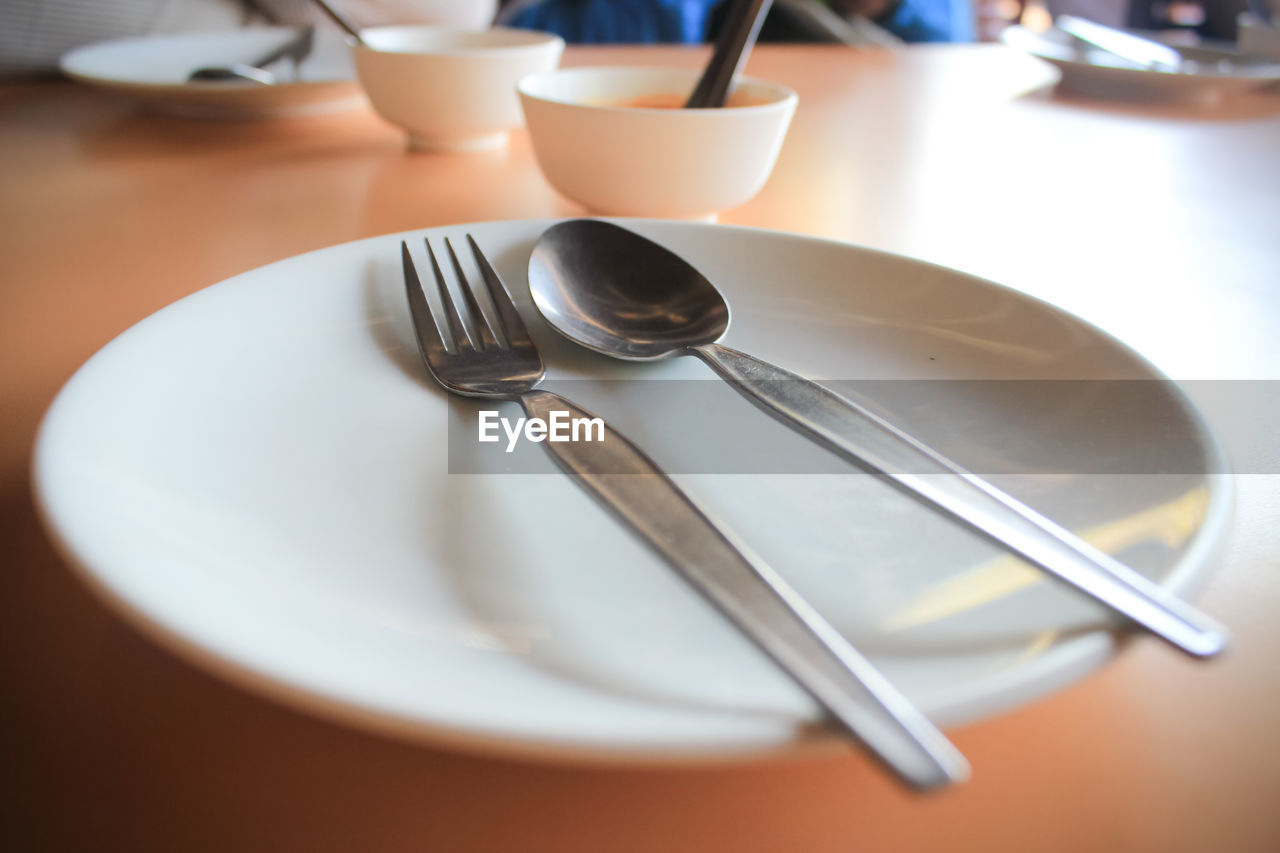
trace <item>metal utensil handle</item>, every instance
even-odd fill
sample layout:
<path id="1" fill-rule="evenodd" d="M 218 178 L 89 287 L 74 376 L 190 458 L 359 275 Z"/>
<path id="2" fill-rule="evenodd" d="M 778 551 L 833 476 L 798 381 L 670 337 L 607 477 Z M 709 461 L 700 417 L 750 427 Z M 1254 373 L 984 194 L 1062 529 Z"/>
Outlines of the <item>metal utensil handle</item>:
<path id="1" fill-rule="evenodd" d="M 309 42 L 313 37 L 314 28 L 310 26 L 303 26 L 283 44 L 250 63 L 252 67 L 261 69 L 281 59 L 300 53 L 302 46 Z M 300 60 L 301 56 L 294 56 L 295 62 Z"/>
<path id="2" fill-rule="evenodd" d="M 708 344 L 692 349 L 736 390 L 765 411 L 839 455 L 882 475 L 903 491 L 1071 585 L 1192 655 L 1206 657 L 1221 651 L 1226 645 L 1226 629 L 1166 590 L 924 444 L 866 408 L 796 374 L 720 344 Z"/>
<path id="3" fill-rule="evenodd" d="M 362 45 L 364 44 L 363 40 L 358 29 L 325 0 L 312 0 L 327 17 L 354 39 L 355 43 Z"/>
<path id="4" fill-rule="evenodd" d="M 967 777 L 967 763 L 947 738 L 775 572 L 743 552 L 646 454 L 620 434 L 606 426 L 603 441 L 542 444 L 558 465 L 642 538 L 753 640 L 878 758 L 911 785 L 925 790 Z M 528 415 L 550 421 L 552 412 L 567 412 L 570 418 L 592 418 L 591 414 L 549 391 L 530 391 L 517 398 Z"/>
<path id="5" fill-rule="evenodd" d="M 738 75 L 758 35 L 772 0 L 737 0 L 730 8 L 721 33 L 717 39 L 713 54 L 689 99 L 685 103 L 685 108 L 717 108 L 723 106 L 734 78 Z"/>

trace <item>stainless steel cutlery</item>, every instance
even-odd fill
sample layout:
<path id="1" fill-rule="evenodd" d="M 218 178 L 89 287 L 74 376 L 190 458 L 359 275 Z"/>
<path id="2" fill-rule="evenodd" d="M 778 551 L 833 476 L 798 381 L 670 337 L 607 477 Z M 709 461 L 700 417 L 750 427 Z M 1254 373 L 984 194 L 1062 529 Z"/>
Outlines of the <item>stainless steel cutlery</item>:
<path id="1" fill-rule="evenodd" d="M 645 361 L 685 355 L 697 357 L 757 407 L 836 454 L 878 474 L 907 495 L 1026 560 L 1191 655 L 1205 658 L 1223 650 L 1228 638 L 1224 628 L 1176 596 L 861 405 L 799 375 L 718 343 L 729 327 L 729 305 L 712 283 L 678 255 L 628 229 L 601 220 L 572 220 L 549 228 L 534 247 L 529 268 L 530 288 L 536 306 L 554 329 L 585 347 L 624 360 Z"/>
<path id="2" fill-rule="evenodd" d="M 773 570 L 739 546 L 736 536 L 714 521 L 640 449 L 607 425 L 602 440 L 542 444 L 558 465 L 710 601 L 828 711 L 833 722 L 851 734 L 909 785 L 922 789 L 936 788 L 966 778 L 969 765 L 944 735 L 835 629 Z M 409 245 L 402 243 L 402 259 L 408 301 L 420 352 L 432 376 L 447 390 L 462 395 L 516 401 L 529 416 L 549 420 L 556 411 L 577 419 L 594 417 L 566 399 L 537 387 L 545 374 L 542 360 L 499 276 L 469 235 L 468 243 L 494 311 L 488 319 L 451 243 L 445 240 L 445 250 L 462 306 L 454 297 L 436 252 L 427 243 L 426 254 L 434 285 L 435 307 L 424 292 Z"/>

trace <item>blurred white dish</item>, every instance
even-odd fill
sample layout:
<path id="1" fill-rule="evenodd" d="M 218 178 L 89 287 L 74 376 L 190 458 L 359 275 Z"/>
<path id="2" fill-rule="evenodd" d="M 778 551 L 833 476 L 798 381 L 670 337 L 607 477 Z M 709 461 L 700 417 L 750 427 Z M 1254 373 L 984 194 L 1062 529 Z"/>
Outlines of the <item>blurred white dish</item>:
<path id="1" fill-rule="evenodd" d="M 1036 56 L 1057 67 L 1061 73 L 1059 90 L 1088 96 L 1126 100 L 1194 102 L 1215 101 L 1227 96 L 1268 85 L 1280 79 L 1280 64 L 1265 61 L 1241 63 L 1229 61 L 1229 53 L 1181 46 L 1176 49 L 1191 62 L 1185 69 L 1176 71 L 1140 68 L 1104 50 L 1090 46 L 1053 27 L 1041 34 L 1016 25 L 1001 31 L 1001 39 L 1004 44 Z"/>
<path id="2" fill-rule="evenodd" d="M 300 64 L 298 81 L 292 80 L 287 62 L 280 65 L 282 82 L 269 86 L 235 83 L 190 82 L 187 77 L 197 68 L 251 61 L 296 35 L 295 28 L 269 27 L 218 32 L 142 37 L 104 42 L 72 50 L 61 58 L 60 67 L 65 74 L 81 82 L 130 95 L 165 113 L 189 117 L 239 119 L 298 116 L 334 112 L 363 105 L 364 98 L 355 82 L 349 47 L 338 33 L 317 29 L 311 54 Z"/>
<path id="3" fill-rule="evenodd" d="M 552 34 L 528 30 L 495 28 L 479 32 L 416 26 L 397 26 L 361 30 L 363 44 L 353 48 L 359 79 L 376 111 L 387 121 L 408 131 L 410 146 L 416 150 L 460 150 L 489 148 L 505 144 L 509 131 L 524 123 L 514 88 L 523 76 L 557 67 L 564 47 L 563 40 Z"/>
<path id="4" fill-rule="evenodd" d="M 783 452 L 809 443 L 740 400 L 691 359 L 627 366 L 571 345 L 538 321 L 524 284 L 530 249 L 550 221 L 487 222 L 376 238 L 309 253 L 247 273 L 181 300 L 119 336 L 78 371 L 53 403 L 38 436 L 33 474 L 39 505 L 56 543 L 107 601 L 158 640 L 222 675 L 303 709 L 427 741 L 505 752 L 658 761 L 848 748 L 823 728 L 815 705 L 677 577 L 528 444 L 514 454 L 547 474 L 449 474 L 449 422 L 464 412 L 424 373 L 405 304 L 398 241 L 472 233 L 506 279 L 549 367 L 548 382 L 593 377 L 700 380 L 707 393 L 671 412 L 613 382 L 563 387 L 671 467 L 689 442 L 673 424 Z M 950 380 L 897 414 L 900 423 L 978 472 L 995 459 L 1021 472 L 992 481 L 1182 594 L 1203 580 L 1229 516 L 1229 482 L 1203 472 L 1220 462 L 1214 442 L 1181 394 L 1127 347 L 1068 314 L 998 285 L 907 258 L 783 233 L 672 222 L 625 223 L 688 258 L 722 288 L 734 311 L 727 342 L 824 378 L 901 380 L 1044 379 L 1046 383 L 997 382 L 974 395 Z M 1119 642 L 1101 609 L 925 510 L 879 481 L 818 451 L 831 474 L 677 474 L 677 479 L 813 603 L 920 707 L 944 725 L 990 716 L 1071 682 L 1111 658 Z M 1146 379 L 1158 405 L 1126 413 L 1092 410 L 1099 384 L 1069 379 Z M 1207 464 L 1186 474 L 1132 475 L 1132 456 L 1154 453 Z M 722 409 L 705 403 L 719 389 L 733 402 Z M 1100 474 L 1062 474 L 1073 460 Z"/>
<path id="5" fill-rule="evenodd" d="M 798 101 L 795 92 L 785 86 L 748 78 L 740 79 L 727 107 L 714 110 L 624 106 L 640 97 L 667 96 L 681 104 L 696 84 L 700 71 L 662 68 L 573 68 L 531 76 L 520 81 L 519 92 L 538 163 L 550 184 L 560 193 L 597 214 L 679 218 L 706 218 L 748 201 L 759 192 L 773 168 Z"/>

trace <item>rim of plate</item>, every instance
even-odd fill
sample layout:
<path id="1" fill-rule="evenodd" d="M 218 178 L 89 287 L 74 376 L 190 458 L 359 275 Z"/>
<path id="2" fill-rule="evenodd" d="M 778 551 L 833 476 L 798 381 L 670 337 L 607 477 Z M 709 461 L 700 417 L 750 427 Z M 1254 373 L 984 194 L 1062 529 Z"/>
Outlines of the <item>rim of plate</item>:
<path id="1" fill-rule="evenodd" d="M 1182 71 L 1174 72 L 1089 62 L 1076 51 L 1073 56 L 1060 55 L 1054 48 L 1075 52 L 1070 46 L 1056 41 L 1021 25 L 1012 25 L 1001 32 L 1000 41 L 1005 45 L 1025 52 L 1061 69 L 1110 76 L 1175 88 L 1211 88 L 1215 86 L 1264 86 L 1273 81 L 1280 80 L 1280 62 L 1261 62 L 1251 68 L 1242 66 L 1226 71 L 1211 69 L 1207 73 Z"/>

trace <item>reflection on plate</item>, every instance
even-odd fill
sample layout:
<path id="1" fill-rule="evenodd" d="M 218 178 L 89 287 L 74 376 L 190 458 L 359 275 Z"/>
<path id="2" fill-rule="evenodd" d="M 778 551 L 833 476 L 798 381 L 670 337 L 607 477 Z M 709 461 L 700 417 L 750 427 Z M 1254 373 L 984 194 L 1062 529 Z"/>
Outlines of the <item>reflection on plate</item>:
<path id="1" fill-rule="evenodd" d="M 106 600 L 161 641 L 227 677 L 312 711 L 434 742 L 513 753 L 655 761 L 783 753 L 844 744 L 819 726 L 815 705 L 548 462 L 535 474 L 449 474 L 449 398 L 423 374 L 404 303 L 397 234 L 329 248 L 263 267 L 183 299 L 121 335 L 86 364 L 58 396 L 39 434 L 34 471 L 39 502 L 55 541 Z M 828 474 L 677 474 L 677 479 L 789 580 L 918 704 L 944 725 L 988 716 L 1066 684 L 1108 660 L 1119 642 L 1102 611 L 834 457 Z M 630 226 L 689 258 L 722 287 L 735 313 L 727 343 L 810 375 L 831 379 L 1153 379 L 1155 371 L 1120 343 L 1067 314 L 1011 290 L 943 268 L 843 244 L 750 229 L 638 220 Z M 979 471 L 993 454 L 1003 461 L 997 484 L 1178 591 L 1187 592 L 1201 579 L 1226 521 L 1230 490 L 1216 474 L 1064 474 L 1074 453 L 1088 471 L 1126 471 L 1125 448 L 1158 432 L 1214 464 L 1218 451 L 1195 413 L 1171 384 L 1154 384 L 1163 404 L 1109 419 L 1087 417 L 1088 383 L 1062 383 L 1063 393 L 1023 395 L 1027 383 L 1000 382 L 975 399 L 959 392 L 887 407 L 907 426 Z M 460 225 L 411 237 L 473 234 L 511 286 L 550 367 L 549 382 L 591 377 L 719 381 L 693 359 L 628 365 L 575 348 L 537 321 L 525 289 L 528 252 L 549 221 Z M 801 439 L 742 401 L 711 413 L 695 401 L 659 411 L 618 383 L 576 383 L 612 389 L 598 398 L 579 398 L 663 461 L 677 458 L 683 429 L 711 429 L 730 437 L 748 423 L 771 453 Z M 1071 424 L 1092 424 L 1133 439 L 1110 444 Z M 1055 474 L 1042 468 L 1051 447 Z"/>
<path id="2" fill-rule="evenodd" d="M 1178 50 L 1191 62 L 1185 71 L 1172 71 L 1144 69 L 1105 51 L 1091 46 L 1054 27 L 1040 34 L 1016 25 L 1002 30 L 1001 39 L 1006 45 L 1041 58 L 1058 68 L 1061 73 L 1059 90 L 1088 96 L 1126 100 L 1200 102 L 1217 100 L 1229 95 L 1261 87 L 1280 80 L 1280 63 L 1261 61 L 1242 64 L 1228 61 L 1226 52 L 1185 47 Z"/>
<path id="3" fill-rule="evenodd" d="M 239 119 L 296 116 L 335 112 L 361 105 L 365 100 L 356 80 L 349 48 L 338 33 L 317 29 L 312 53 L 297 67 L 298 79 L 292 79 L 288 62 L 279 63 L 284 81 L 271 86 L 222 82 L 189 83 L 187 78 L 196 68 L 254 61 L 297 34 L 295 29 L 272 27 L 219 32 L 141 37 L 100 43 L 72 50 L 60 60 L 62 72 L 81 82 L 131 95 L 166 113 L 190 117 Z"/>

